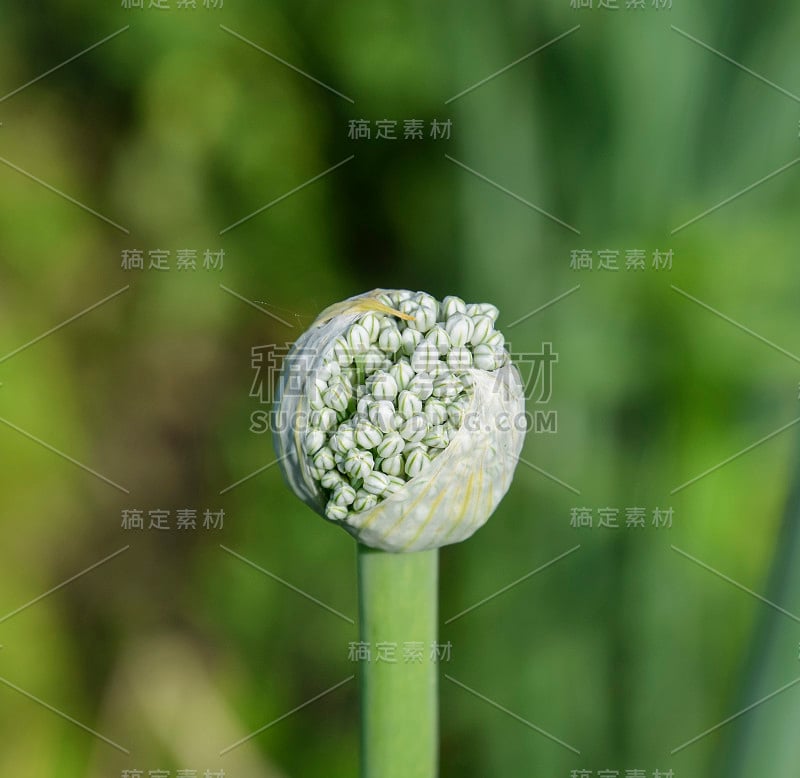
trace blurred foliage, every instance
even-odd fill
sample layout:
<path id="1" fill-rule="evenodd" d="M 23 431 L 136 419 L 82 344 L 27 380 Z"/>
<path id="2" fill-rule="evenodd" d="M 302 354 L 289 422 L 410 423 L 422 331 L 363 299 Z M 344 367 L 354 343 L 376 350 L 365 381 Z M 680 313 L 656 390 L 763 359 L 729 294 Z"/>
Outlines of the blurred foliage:
<path id="1" fill-rule="evenodd" d="M 572 769 L 671 769 L 678 775 L 797 775 L 798 688 L 792 688 L 673 755 L 671 750 L 795 679 L 799 640 L 793 620 L 673 551 L 673 545 L 790 611 L 800 610 L 795 426 L 674 494 L 672 490 L 791 421 L 797 415 L 797 167 L 784 172 L 674 235 L 671 230 L 797 158 L 797 102 L 670 28 L 672 24 L 790 91 L 800 89 L 800 9 L 785 0 L 763 7 L 737 0 L 633 11 L 572 10 L 569 1 L 441 4 L 238 2 L 193 10 L 126 9 L 119 4 L 5 4 L 0 27 L 0 92 L 6 94 L 128 24 L 118 36 L 0 102 L 0 352 L 5 355 L 125 286 L 120 295 L 1 362 L 0 613 L 9 613 L 120 548 L 128 550 L 0 623 L 0 771 L 7 775 L 118 776 L 122 769 L 225 769 L 228 776 L 343 776 L 357 773 L 357 695 L 353 682 L 294 713 L 221 758 L 218 752 L 356 672 L 347 652 L 356 628 L 220 549 L 224 545 L 349 616 L 356 614 L 354 548 L 349 536 L 315 516 L 288 493 L 275 466 L 221 492 L 273 460 L 270 436 L 250 433 L 251 347 L 289 341 L 329 302 L 376 286 L 416 288 L 499 304 L 505 326 L 579 284 L 581 289 L 506 331 L 516 352 L 532 352 L 551 341 L 559 354 L 550 409 L 558 411 L 558 434 L 530 433 L 523 457 L 581 492 L 580 497 L 525 463 L 496 515 L 474 540 L 442 550 L 442 638 L 453 646 L 446 673 L 582 751 L 578 757 L 442 678 L 442 776 L 568 775 Z M 672 529 L 573 529 L 569 511 L 577 507 L 674 507 Z M 225 509 L 222 531 L 125 531 L 122 509 Z M 452 119 L 451 140 L 350 141 L 347 122 L 362 119 Z M 122 250 L 225 249 L 222 271 L 124 271 Z M 675 250 L 672 271 L 571 271 L 571 250 Z M 579 543 L 580 550 L 449 625 L 445 620 Z M 446 154 L 580 230 L 579 237 L 447 160 Z M 577 24 L 581 29 L 450 103 L 444 101 Z M 222 24 L 353 99 L 352 104 L 221 29 Z M 226 233 L 220 231 L 350 156 L 354 159 Z M 130 750 L 127 756 L 26 697 L 21 689 Z M 792 353 L 782 353 L 673 290 L 673 285 Z M 24 435 L 20 429 L 118 483 L 124 493 Z M 128 234 L 58 196 L 14 166 L 114 221 Z M 246 304 L 220 284 L 294 325 L 291 329 Z"/>

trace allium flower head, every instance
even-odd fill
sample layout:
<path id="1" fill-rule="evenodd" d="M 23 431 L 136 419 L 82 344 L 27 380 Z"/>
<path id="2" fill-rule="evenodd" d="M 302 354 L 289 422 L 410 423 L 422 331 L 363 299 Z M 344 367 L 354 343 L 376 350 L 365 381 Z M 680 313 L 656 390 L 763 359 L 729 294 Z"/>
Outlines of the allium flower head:
<path id="1" fill-rule="evenodd" d="M 340 525 L 366 545 L 389 551 L 414 551 L 439 547 L 466 539 L 486 522 L 509 487 L 525 435 L 524 397 L 518 371 L 512 364 L 502 334 L 494 328 L 499 310 L 490 304 L 469 304 L 451 295 L 440 301 L 425 293 L 402 290 L 374 290 L 328 307 L 295 343 L 284 363 L 273 419 L 276 451 L 286 480 L 296 494 L 319 513 Z"/>

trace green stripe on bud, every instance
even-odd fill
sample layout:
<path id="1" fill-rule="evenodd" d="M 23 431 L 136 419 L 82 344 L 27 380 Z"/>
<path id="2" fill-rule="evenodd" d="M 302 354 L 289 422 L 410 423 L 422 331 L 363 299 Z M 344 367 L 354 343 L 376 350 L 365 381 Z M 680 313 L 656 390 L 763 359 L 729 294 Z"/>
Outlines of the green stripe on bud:
<path id="1" fill-rule="evenodd" d="M 387 400 L 379 400 L 373 402 L 369 408 L 368 415 L 369 421 L 382 433 L 390 432 L 394 427 L 394 423 L 395 409 L 393 403 Z M 379 445 L 380 441 L 377 442 L 372 447 Z"/>
<path id="2" fill-rule="evenodd" d="M 427 419 L 421 414 L 415 414 L 407 419 L 398 431 L 403 439 L 410 442 L 417 442 L 422 440 L 427 430 Z"/>
<path id="3" fill-rule="evenodd" d="M 383 439 L 376 448 L 376 452 L 380 457 L 387 458 L 402 453 L 405 446 L 406 442 L 398 432 L 389 432 Z"/>
<path id="4" fill-rule="evenodd" d="M 384 458 L 380 461 L 379 468 L 385 474 L 392 476 L 398 476 L 402 474 L 404 469 L 404 461 L 402 455 L 398 454 Z"/>
<path id="5" fill-rule="evenodd" d="M 411 366 L 417 374 L 430 370 L 439 360 L 440 355 L 437 346 L 429 341 L 423 340 L 417 347 L 411 357 Z"/>
<path id="6" fill-rule="evenodd" d="M 352 504 L 355 498 L 356 490 L 349 484 L 344 482 L 335 486 L 333 490 L 332 499 L 337 505 L 341 505 L 348 506 Z"/>
<path id="7" fill-rule="evenodd" d="M 405 463 L 405 473 L 411 478 L 415 477 L 424 471 L 430 464 L 430 459 L 425 451 L 418 448 L 408 454 Z"/>
<path id="8" fill-rule="evenodd" d="M 351 509 L 355 512 L 362 512 L 370 509 L 377 505 L 378 501 L 377 496 L 368 492 L 363 489 L 359 489 L 356 494 L 356 496 Z"/>
<path id="9" fill-rule="evenodd" d="M 389 484 L 389 476 L 384 473 L 372 471 L 364 478 L 363 487 L 365 491 L 377 496 L 382 496 Z"/>
<path id="10" fill-rule="evenodd" d="M 447 296 L 442 299 L 441 308 L 443 317 L 447 320 L 451 318 L 454 314 L 466 312 L 466 305 L 463 299 L 455 296 Z"/>
<path id="11" fill-rule="evenodd" d="M 362 419 L 357 422 L 355 433 L 355 438 L 357 445 L 364 449 L 373 449 L 381 442 L 383 435 L 376 425 L 367 419 Z"/>
<path id="12" fill-rule="evenodd" d="M 400 350 L 402 344 L 401 333 L 395 326 L 382 329 L 379 334 L 378 343 L 379 348 L 385 353 L 393 355 Z"/>
<path id="13" fill-rule="evenodd" d="M 401 353 L 409 358 L 413 354 L 417 347 L 422 341 L 424 337 L 421 331 L 411 327 L 409 327 L 401 332 Z"/>
<path id="14" fill-rule="evenodd" d="M 408 360 L 401 357 L 399 362 L 390 368 L 389 373 L 395 381 L 399 392 L 407 388 L 408 384 L 414 377 L 415 373 Z"/>
<path id="15" fill-rule="evenodd" d="M 353 449 L 345 455 L 343 466 L 343 471 L 354 480 L 365 480 L 374 468 L 374 458 L 370 452 L 357 449 Z"/>
<path id="16" fill-rule="evenodd" d="M 368 389 L 377 400 L 394 400 L 398 393 L 398 386 L 394 377 L 389 373 L 383 371 L 379 371 L 368 378 L 366 384 Z"/>
<path id="17" fill-rule="evenodd" d="M 456 347 L 462 347 L 471 341 L 475 330 L 475 325 L 470 317 L 462 313 L 458 313 L 448 318 L 445 327 L 452 345 Z"/>
<path id="18" fill-rule="evenodd" d="M 478 315 L 473 317 L 472 321 L 474 326 L 470 342 L 474 345 L 485 343 L 494 331 L 494 326 L 492 321 L 488 316 L 482 315 Z"/>
<path id="19" fill-rule="evenodd" d="M 400 392 L 397 402 L 397 410 L 406 420 L 421 412 L 423 408 L 423 402 L 417 394 L 410 389 Z"/>

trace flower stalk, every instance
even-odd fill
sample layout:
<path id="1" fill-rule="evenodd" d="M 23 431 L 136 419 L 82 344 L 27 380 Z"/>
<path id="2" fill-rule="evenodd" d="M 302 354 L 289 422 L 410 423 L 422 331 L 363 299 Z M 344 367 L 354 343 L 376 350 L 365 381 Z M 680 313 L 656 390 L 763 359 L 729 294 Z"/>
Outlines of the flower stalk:
<path id="1" fill-rule="evenodd" d="M 285 359 L 273 415 L 274 446 L 283 473 L 291 489 L 314 510 L 352 534 L 358 542 L 362 778 L 436 778 L 438 770 L 437 645 L 437 598 L 438 548 L 469 538 L 487 521 L 510 486 L 524 440 L 526 424 L 523 385 L 501 333 L 494 327 L 500 311 L 488 303 L 470 304 L 452 294 L 439 301 L 425 292 L 377 289 L 328 307 L 296 342 Z"/>
<path id="2" fill-rule="evenodd" d="M 359 676 L 361 707 L 361 778 L 435 778 L 438 771 L 438 721 L 436 648 L 437 630 L 438 549 L 409 553 L 390 553 L 358 544 L 359 627 L 361 643 L 369 650 L 369 658 L 361 659 Z"/>

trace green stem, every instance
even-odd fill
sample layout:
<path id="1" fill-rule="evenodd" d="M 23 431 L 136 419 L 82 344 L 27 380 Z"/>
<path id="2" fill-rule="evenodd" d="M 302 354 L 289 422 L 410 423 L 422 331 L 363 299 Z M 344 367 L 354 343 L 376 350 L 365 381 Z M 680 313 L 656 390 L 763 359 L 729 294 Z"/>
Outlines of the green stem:
<path id="1" fill-rule="evenodd" d="M 408 553 L 389 553 L 358 545 L 358 563 L 360 639 L 369 649 L 370 658 L 360 662 L 361 726 L 361 778 L 435 778 L 438 771 L 438 729 L 437 666 L 431 652 L 437 638 L 437 602 L 438 550 Z"/>

